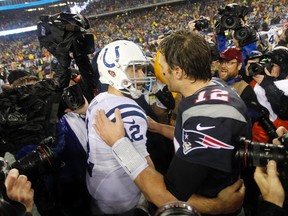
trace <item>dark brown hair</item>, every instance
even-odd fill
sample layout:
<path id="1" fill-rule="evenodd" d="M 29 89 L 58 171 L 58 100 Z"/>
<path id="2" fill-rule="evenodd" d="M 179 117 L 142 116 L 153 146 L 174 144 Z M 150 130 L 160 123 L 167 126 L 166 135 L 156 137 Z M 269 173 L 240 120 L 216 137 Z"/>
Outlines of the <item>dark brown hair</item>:
<path id="1" fill-rule="evenodd" d="M 188 77 L 197 80 L 204 80 L 206 81 L 211 79 L 211 73 L 210 69 L 211 59 L 211 55 L 209 43 L 199 33 L 193 32 L 186 30 L 181 30 L 175 32 L 168 36 L 163 39 L 160 44 L 160 50 L 161 54 L 165 57 L 167 63 L 172 70 L 177 66 L 184 70 Z"/>

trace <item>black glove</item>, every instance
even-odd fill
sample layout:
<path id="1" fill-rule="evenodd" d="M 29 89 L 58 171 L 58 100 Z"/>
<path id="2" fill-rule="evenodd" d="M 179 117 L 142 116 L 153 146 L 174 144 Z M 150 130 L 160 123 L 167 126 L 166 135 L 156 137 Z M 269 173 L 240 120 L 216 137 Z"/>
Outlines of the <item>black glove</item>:
<path id="1" fill-rule="evenodd" d="M 155 94 L 159 100 L 167 109 L 172 110 L 175 108 L 175 100 L 171 92 L 169 91 L 167 86 L 163 86 L 165 87 L 161 90 L 160 90 Z"/>

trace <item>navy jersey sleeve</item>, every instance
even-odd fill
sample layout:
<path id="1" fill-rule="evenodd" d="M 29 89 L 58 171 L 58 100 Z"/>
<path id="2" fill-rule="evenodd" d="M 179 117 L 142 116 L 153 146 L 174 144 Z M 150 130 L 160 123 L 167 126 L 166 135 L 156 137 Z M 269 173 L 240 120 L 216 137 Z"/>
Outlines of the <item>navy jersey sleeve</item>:
<path id="1" fill-rule="evenodd" d="M 258 209 L 257 216 L 284 216 L 286 215 L 286 211 L 282 208 L 272 203 L 266 201 L 262 201 Z"/>
<path id="2" fill-rule="evenodd" d="M 231 172 L 231 162 L 233 158 L 235 151 L 236 143 L 232 143 L 233 137 L 232 130 L 229 129 L 233 126 L 233 122 L 228 119 L 222 117 L 218 117 L 217 119 L 205 116 L 201 116 L 197 117 L 191 117 L 184 123 L 183 134 L 182 138 L 183 142 L 182 148 L 177 151 L 177 155 L 180 157 L 190 161 L 190 162 L 199 164 L 227 172 Z M 219 109 L 223 109 L 223 107 L 219 107 Z"/>
<path id="3" fill-rule="evenodd" d="M 163 177 L 168 190 L 179 200 L 183 201 L 187 201 L 192 194 L 198 194 L 207 197 L 216 197 L 219 191 L 235 182 L 238 177 L 238 174 L 232 175 L 229 173 L 210 168 L 210 167 L 187 161 L 175 156 L 170 165 L 167 174 Z"/>

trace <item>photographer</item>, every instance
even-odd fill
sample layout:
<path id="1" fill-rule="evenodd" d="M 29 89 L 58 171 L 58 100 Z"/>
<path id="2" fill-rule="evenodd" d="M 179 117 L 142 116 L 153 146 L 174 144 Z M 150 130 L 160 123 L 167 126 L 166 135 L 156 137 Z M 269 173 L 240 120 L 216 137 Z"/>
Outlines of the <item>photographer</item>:
<path id="1" fill-rule="evenodd" d="M 91 212 L 90 206 L 91 198 L 86 186 L 86 181 L 87 151 L 86 131 L 85 120 L 85 114 L 88 107 L 88 103 L 79 85 L 72 82 L 70 86 L 64 89 L 62 99 L 65 114 L 60 118 L 57 127 L 56 145 L 53 151 L 58 154 L 62 161 L 65 165 L 51 174 L 51 180 L 49 183 L 49 189 L 54 188 L 53 205 L 60 208 L 56 215 L 75 216 L 81 215 L 90 216 Z M 56 212 L 51 212 L 52 216 Z"/>
<path id="2" fill-rule="evenodd" d="M 240 75 L 240 71 L 242 66 L 243 58 L 240 51 L 235 48 L 228 48 L 222 52 L 221 51 L 219 62 L 219 69 L 218 74 L 219 78 L 225 81 L 227 85 L 228 85 L 234 89 L 245 103 L 248 109 L 248 114 L 251 120 L 253 126 L 254 123 L 258 121 L 260 114 L 258 107 L 260 106 L 255 93 L 250 85 L 244 81 Z"/>
<path id="3" fill-rule="evenodd" d="M 260 65 L 259 69 L 257 73 L 253 73 L 253 78 L 257 83 L 254 88 L 254 90 L 258 96 L 256 97 L 262 97 L 262 101 L 266 101 L 266 104 L 261 104 L 268 108 L 270 113 L 275 113 L 275 115 L 270 117 L 273 122 L 277 124 L 276 127 L 282 126 L 287 127 L 288 113 L 288 96 L 287 81 L 288 69 L 287 65 L 288 57 L 288 48 L 280 46 L 278 46 L 264 55 L 260 61 Z"/>
<path id="4" fill-rule="evenodd" d="M 190 20 L 192 21 L 188 22 L 187 27 L 190 31 L 193 31 L 201 33 L 203 31 L 207 30 L 209 26 L 209 21 L 206 17 L 202 17 L 202 15 L 200 18 L 195 20 Z"/>
<path id="5" fill-rule="evenodd" d="M 17 169 L 11 169 L 8 174 L 5 180 L 5 184 L 6 190 L 2 191 L 4 199 L 0 199 L 0 215 L 3 216 L 10 216 L 14 215 L 21 216 L 32 216 L 31 212 L 33 207 L 34 202 L 33 201 L 34 195 L 34 191 L 31 187 L 31 183 L 27 178 L 27 177 L 23 175 L 19 175 L 19 173 Z"/>
<path id="6" fill-rule="evenodd" d="M 234 46 L 236 49 L 241 51 L 243 58 L 240 74 L 244 74 L 245 68 L 245 60 L 246 56 L 252 51 L 257 49 L 256 43 L 257 37 L 255 31 L 252 27 L 246 26 L 244 24 L 245 21 L 244 18 L 249 12 L 248 8 L 244 6 L 240 6 L 234 3 L 235 4 L 229 4 L 223 9 L 219 8 L 219 14 L 221 17 L 219 21 L 215 25 L 217 36 L 217 42 L 219 47 L 220 53 L 224 51 L 227 47 Z M 225 35 L 225 30 L 230 30 L 232 38 L 232 44 L 227 44 L 227 39 Z"/>
<path id="7" fill-rule="evenodd" d="M 257 167 L 254 174 L 254 178 L 261 192 L 263 200 L 260 204 L 258 211 L 257 216 L 283 216 L 287 214 L 283 208 L 283 204 L 285 199 L 285 192 L 279 178 L 277 169 L 277 165 L 274 160 L 270 160 L 267 164 L 267 168 L 266 169 L 262 167 Z M 277 135 L 281 136 L 288 132 L 285 127 L 279 127 L 277 130 Z M 279 144 L 278 138 L 273 141 L 274 144 Z"/>
<path id="8" fill-rule="evenodd" d="M 255 122 L 252 129 L 253 141 L 259 142 L 270 143 L 275 136 L 275 129 L 281 125 L 285 125 L 285 121 L 281 120 L 273 110 L 270 104 L 264 96 L 265 92 L 263 88 L 253 79 L 257 79 L 257 77 L 260 73 L 261 75 L 265 74 L 264 69 L 265 67 L 270 68 L 272 64 L 270 60 L 264 55 L 259 51 L 253 51 L 246 57 L 246 61 L 245 72 L 250 81 L 249 83 L 253 88 L 258 100 L 261 105 L 257 107 L 262 109 L 260 109 L 263 118 L 260 119 L 265 120 L 264 125 L 259 122 Z"/>
<path id="9" fill-rule="evenodd" d="M 39 33 L 38 37 L 40 44 L 46 48 L 56 57 L 58 62 L 55 69 L 56 73 L 53 79 L 46 79 L 31 85 L 25 85 L 28 83 L 22 83 L 22 86 L 10 89 L 9 92 L 2 93 L 1 102 L 5 101 L 1 107 L 1 114 L 7 113 L 15 118 L 1 122 L 1 132 L 0 130 L 1 151 L 6 152 L 10 152 L 15 156 L 16 160 L 20 159 L 25 155 L 41 145 L 38 143 L 46 138 L 52 136 L 54 140 L 47 147 L 52 147 L 51 154 L 55 156 L 54 151 L 59 150 L 57 153 L 66 154 L 59 149 L 54 149 L 55 145 L 56 129 L 58 120 L 61 109 L 59 105 L 63 89 L 68 86 L 71 78 L 71 70 L 70 66 L 72 55 L 78 65 L 81 75 L 80 85 L 84 94 L 89 102 L 94 97 L 93 86 L 94 81 L 93 76 L 93 71 L 87 53 L 91 53 L 94 46 L 91 35 L 87 35 L 83 29 L 89 28 L 88 21 L 79 15 L 61 13 L 51 16 L 42 16 L 41 21 L 38 25 L 39 29 Z M 42 216 L 47 215 L 68 215 L 63 210 L 61 204 L 59 206 L 60 194 L 57 194 L 57 188 L 52 184 L 59 181 L 60 175 L 53 175 L 62 164 L 57 163 L 55 167 L 48 155 L 43 153 L 44 162 L 51 162 L 53 174 L 50 173 L 51 170 L 42 170 L 41 175 L 33 173 L 33 175 L 30 179 L 33 183 L 35 194 L 35 202 L 38 211 Z M 38 168 L 41 164 L 30 158 L 34 168 Z M 71 185 L 70 192 L 75 191 Z M 68 166 L 64 168 L 68 169 Z"/>

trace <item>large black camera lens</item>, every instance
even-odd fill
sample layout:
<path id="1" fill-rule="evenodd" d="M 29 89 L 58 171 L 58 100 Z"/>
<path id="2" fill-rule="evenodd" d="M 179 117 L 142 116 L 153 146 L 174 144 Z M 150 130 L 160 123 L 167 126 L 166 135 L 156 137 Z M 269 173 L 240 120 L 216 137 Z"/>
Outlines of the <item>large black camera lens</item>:
<path id="1" fill-rule="evenodd" d="M 235 39 L 240 40 L 244 40 L 250 36 L 250 32 L 249 28 L 245 27 L 241 27 L 237 29 L 236 29 L 234 33 L 234 35 Z"/>
<path id="2" fill-rule="evenodd" d="M 271 58 L 265 57 L 264 58 L 263 57 L 259 63 L 251 63 L 249 67 L 248 68 L 249 75 L 252 76 L 260 74 L 265 75 L 265 71 L 264 68 L 266 68 L 270 73 L 274 64 L 272 62 Z"/>
<path id="3" fill-rule="evenodd" d="M 19 173 L 27 175 L 36 174 L 42 174 L 46 173 L 51 170 L 58 168 L 61 166 L 61 162 L 51 149 L 51 148 L 46 145 L 41 145 L 36 148 L 36 149 L 19 160 L 15 161 L 12 165 L 11 163 L 11 168 L 15 168 L 19 170 Z"/>
<path id="4" fill-rule="evenodd" d="M 221 24 L 224 29 L 235 29 L 239 26 L 239 22 L 240 22 L 238 17 L 234 16 L 223 16 L 221 19 Z"/>
<path id="5" fill-rule="evenodd" d="M 257 41 L 258 40 L 258 36 L 256 30 L 251 26 L 244 26 L 237 28 L 234 33 L 234 38 L 238 40 L 240 46 L 242 47 Z"/>
<path id="6" fill-rule="evenodd" d="M 236 164 L 240 164 L 243 168 L 246 167 L 252 167 L 259 166 L 266 167 L 268 161 L 270 160 L 274 160 L 277 162 L 277 166 L 278 168 L 282 168 L 286 166 L 287 162 L 288 154 L 284 145 L 264 144 L 266 143 L 253 142 L 244 138 L 245 137 L 240 137 L 239 142 L 240 146 L 236 153 L 234 158 Z"/>
<path id="7" fill-rule="evenodd" d="M 260 74 L 264 75 L 265 74 L 264 70 L 264 66 L 262 64 L 255 62 L 256 63 L 251 63 L 248 68 L 249 75 L 252 76 L 258 75 Z"/>

